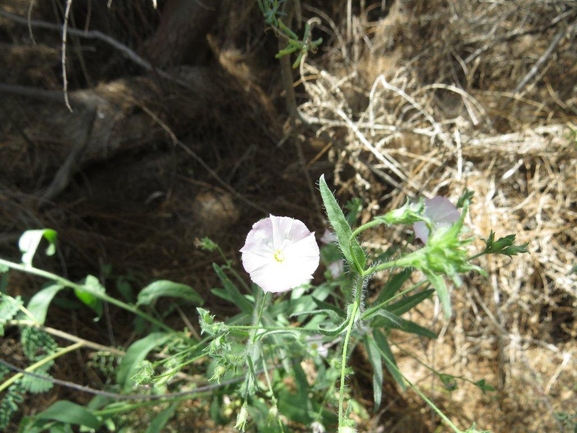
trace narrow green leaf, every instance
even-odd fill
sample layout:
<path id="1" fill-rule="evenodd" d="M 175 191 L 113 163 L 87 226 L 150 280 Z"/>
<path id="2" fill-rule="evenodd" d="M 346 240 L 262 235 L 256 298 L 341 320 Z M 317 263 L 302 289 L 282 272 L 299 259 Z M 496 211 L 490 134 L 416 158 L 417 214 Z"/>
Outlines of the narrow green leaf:
<path id="1" fill-rule="evenodd" d="M 166 280 L 160 280 L 154 282 L 142 289 L 138 295 L 137 305 L 149 305 L 155 300 L 161 297 L 170 297 L 182 299 L 190 302 L 196 305 L 202 305 L 204 301 L 200 295 L 191 287 L 185 284 L 181 284 Z"/>
<path id="2" fill-rule="evenodd" d="M 380 309 L 376 310 L 369 315 L 366 316 L 365 319 L 369 319 L 375 316 L 381 316 L 373 323 L 374 327 L 384 327 L 388 329 L 395 328 L 402 328 L 402 319 L 385 308 Z"/>
<path id="3" fill-rule="evenodd" d="M 400 289 L 403 285 L 410 277 L 413 271 L 413 268 L 407 268 L 399 272 L 394 275 L 392 275 L 384 286 L 374 304 L 374 305 L 378 305 L 392 298 Z"/>
<path id="4" fill-rule="evenodd" d="M 385 365 L 395 381 L 399 384 L 404 392 L 406 389 L 405 381 L 399 369 L 386 337 L 382 332 L 378 330 L 374 330 L 373 333 L 374 340 L 382 358 L 385 360 Z"/>
<path id="5" fill-rule="evenodd" d="M 334 230 L 338 240 L 339 245 L 349 265 L 358 273 L 362 273 L 366 264 L 366 258 L 364 253 L 356 239 L 352 238 L 352 231 L 343 212 L 329 188 L 324 178 L 323 174 L 319 181 L 319 186 L 322 198 L 328 218 Z"/>
<path id="6" fill-rule="evenodd" d="M 451 317 L 451 311 L 450 294 L 443 277 L 433 272 L 428 272 L 424 271 L 427 278 L 433 287 L 434 287 L 441 304 L 444 314 L 447 319 Z"/>
<path id="7" fill-rule="evenodd" d="M 387 310 L 396 315 L 396 316 L 400 316 L 422 302 L 426 299 L 430 297 L 436 290 L 431 289 L 425 290 L 414 295 L 409 296 L 391 305 L 387 306 Z"/>
<path id="8" fill-rule="evenodd" d="M 373 384 L 373 393 L 375 406 L 374 409 L 377 410 L 382 400 L 382 394 L 383 374 L 381 356 L 378 348 L 374 339 L 371 335 L 367 334 L 364 337 L 364 342 L 371 365 L 373 369 L 373 376 L 372 380 Z"/>
<path id="9" fill-rule="evenodd" d="M 165 343 L 171 336 L 171 334 L 157 332 L 149 334 L 149 335 L 133 343 L 128 349 L 120 364 L 117 374 L 117 383 L 121 385 L 125 391 L 129 390 L 133 385 L 132 377 L 138 372 L 142 363 L 150 352 L 155 348 Z"/>
<path id="10" fill-rule="evenodd" d="M 65 400 L 60 400 L 55 403 L 44 411 L 34 416 L 34 418 L 39 419 L 55 420 L 63 423 L 84 426 L 93 429 L 99 429 L 102 424 L 92 413 L 84 407 L 72 402 Z"/>
<path id="11" fill-rule="evenodd" d="M 402 325 L 400 329 L 407 333 L 411 333 L 432 339 L 437 339 L 437 334 L 432 331 L 417 324 L 413 322 L 408 320 L 402 319 Z"/>
<path id="12" fill-rule="evenodd" d="M 19 248 L 22 253 L 22 263 L 25 265 L 31 266 L 34 257 L 40 243 L 43 238 L 49 242 L 49 246 L 46 250 L 46 255 L 50 256 L 55 253 L 56 249 L 57 232 L 50 229 L 42 229 L 40 230 L 30 230 L 23 233 L 19 240 Z"/>
<path id="13" fill-rule="evenodd" d="M 179 404 L 180 403 L 173 403 L 167 408 L 162 411 L 156 416 L 154 417 L 146 431 L 146 433 L 161 433 L 169 420 L 173 417 L 175 411 Z"/>
<path id="14" fill-rule="evenodd" d="M 335 313 L 342 318 L 346 318 L 346 312 L 341 309 L 337 307 L 332 304 L 325 302 L 313 296 L 313 299 L 317 306 L 322 308 L 323 309 L 327 310 L 331 310 Z"/>
<path id="15" fill-rule="evenodd" d="M 385 308 L 380 308 L 364 318 L 367 319 L 376 316 L 380 316 L 375 319 L 372 324 L 372 328 L 398 329 L 408 333 L 411 333 L 433 339 L 437 338 L 436 334 L 428 329 L 421 326 L 411 321 L 402 318 L 392 313 Z"/>
<path id="16" fill-rule="evenodd" d="M 215 290 L 211 291 L 216 295 L 221 297 L 235 304 L 240 308 L 243 313 L 248 314 L 252 314 L 254 306 L 246 297 L 242 295 L 238 289 L 232 282 L 224 272 L 221 267 L 216 264 L 213 264 L 213 267 L 216 273 L 224 287 L 224 291 L 229 297 L 224 297 L 220 291 Z"/>
<path id="17" fill-rule="evenodd" d="M 31 312 L 39 324 L 44 325 L 48 309 L 51 302 L 54 297 L 58 292 L 64 288 L 64 286 L 57 284 L 51 284 L 41 290 L 32 297 L 29 302 L 26 308 L 30 312 Z"/>

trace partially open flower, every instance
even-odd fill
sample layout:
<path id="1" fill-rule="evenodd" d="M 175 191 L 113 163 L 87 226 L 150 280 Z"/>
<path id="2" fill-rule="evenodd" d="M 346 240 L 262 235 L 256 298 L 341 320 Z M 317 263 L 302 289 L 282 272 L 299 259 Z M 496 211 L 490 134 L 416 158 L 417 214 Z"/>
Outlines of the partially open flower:
<path id="1" fill-rule="evenodd" d="M 250 275 L 252 281 L 262 288 L 266 292 L 283 292 L 304 284 L 311 280 L 313 272 L 317 269 L 320 259 L 320 252 L 313 233 L 309 231 L 303 222 L 289 217 L 278 217 L 273 215 L 255 223 L 252 229 L 248 234 L 244 247 L 240 250 L 242 254 L 242 262 L 245 269 Z"/>
<path id="2" fill-rule="evenodd" d="M 424 216 L 429 219 L 433 230 L 443 227 L 447 227 L 450 226 L 459 220 L 460 214 L 456 207 L 445 197 L 437 196 L 432 199 L 424 199 L 425 205 Z M 429 229 L 424 221 L 414 223 L 413 228 L 416 238 L 420 239 L 423 243 L 427 242 L 429 235 Z"/>

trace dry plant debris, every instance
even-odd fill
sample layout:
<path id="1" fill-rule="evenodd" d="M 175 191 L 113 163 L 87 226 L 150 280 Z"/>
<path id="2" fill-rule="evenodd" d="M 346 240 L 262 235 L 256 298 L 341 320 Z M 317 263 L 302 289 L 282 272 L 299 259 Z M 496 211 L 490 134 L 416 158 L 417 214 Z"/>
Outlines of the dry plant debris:
<path id="1" fill-rule="evenodd" d="M 455 317 L 450 323 L 437 323 L 441 338 L 434 342 L 399 341 L 400 367 L 412 380 L 418 382 L 447 413 L 467 425 L 473 421 L 496 432 L 567 431 L 554 414 L 577 412 L 577 275 L 571 271 L 577 263 L 577 3 L 568 0 L 491 2 L 419 0 L 307 2 L 301 1 L 304 14 L 321 18 L 325 41 L 318 54 L 302 61 L 298 83 L 299 111 L 308 125 L 299 132 L 310 139 L 307 169 L 314 173 L 331 168 L 341 197 L 361 196 L 367 212 L 379 213 L 403 203 L 406 197 L 445 195 L 455 200 L 466 187 L 475 193 L 469 224 L 476 235 L 486 238 L 492 228 L 498 236 L 515 232 L 520 242 L 529 242 L 530 255 L 483 262 L 491 277 L 471 279 L 464 288 L 453 292 Z M 176 164 L 172 154 L 145 160 L 158 174 L 177 169 L 179 182 L 171 183 L 166 196 L 152 195 L 159 189 L 152 178 L 150 194 L 141 199 L 148 211 L 135 220 L 132 211 L 117 212 L 93 203 L 82 204 L 87 190 L 77 184 L 60 203 L 60 208 L 42 212 L 35 205 L 35 192 L 48 184 L 62 158 L 53 157 L 63 151 L 56 137 L 65 136 L 65 127 L 45 138 L 23 104 L 6 99 L 18 119 L 4 122 L 1 131 L 3 161 L 0 220 L 4 245 L 22 228 L 55 223 L 74 252 L 87 263 L 92 256 L 122 260 L 127 267 L 143 265 L 143 256 L 165 268 L 153 270 L 158 276 L 177 278 L 184 268 L 196 285 L 210 285 L 210 258 L 191 257 L 185 262 L 174 259 L 188 251 L 182 240 L 197 234 L 190 221 L 216 206 L 224 215 L 226 249 L 232 251 L 256 213 L 236 208 L 231 197 L 197 164 Z M 200 118 L 148 102 L 145 108 L 155 114 L 157 121 L 135 103 L 121 113 L 154 128 L 153 146 L 162 146 L 163 126 L 169 125 L 197 152 L 228 182 L 235 181 L 238 192 L 270 210 L 284 209 L 315 222 L 319 215 L 307 215 L 309 195 L 296 154 L 270 145 L 278 129 L 270 100 L 279 95 L 280 84 L 263 85 L 270 77 L 263 40 L 241 32 L 242 19 L 255 20 L 242 1 L 237 11 L 233 5 L 227 18 L 235 20 L 234 32 L 210 37 L 210 44 L 228 73 L 237 79 L 232 108 L 244 115 L 239 117 L 225 104 L 215 104 L 213 115 Z M 58 63 L 58 37 L 49 44 L 0 51 L 5 61 L 30 64 L 25 72 L 4 70 L 1 80 L 58 89 L 58 76 L 50 66 Z M 423 366 L 402 352 L 420 343 L 422 355 L 435 368 L 493 384 L 498 391 L 484 395 L 465 384 L 449 395 Z M 116 64 L 88 74 L 77 58 L 70 73 L 91 84 L 110 75 Z M 367 427 L 371 431 L 393 431 L 409 424 L 390 425 L 391 406 L 376 414 Z M 413 428 L 434 431 L 435 421 L 411 396 L 413 407 L 404 409 L 408 419 L 414 410 L 429 422 Z M 94 183 L 108 179 L 134 157 L 130 153 L 108 170 L 95 170 Z M 164 242 L 152 237 L 141 243 L 135 238 L 154 226 L 165 228 Z M 34 173 L 34 180 L 11 185 L 6 173 Z M 186 95 L 166 95 L 175 108 L 186 106 Z M 365 241 L 376 247 L 391 243 L 385 236 Z M 143 21 L 149 34 L 154 21 L 144 7 Z M 14 25 L 2 17 L 8 35 L 17 34 Z M 437 320 L 433 311 L 423 311 L 420 320 Z M 117 237 L 128 228 L 138 228 L 133 237 Z M 42 119 L 52 112 L 47 105 L 38 105 Z M 96 89 L 102 92 L 122 82 L 107 82 Z M 183 69 L 177 77 L 186 81 L 193 71 Z M 121 42 L 134 43 L 127 31 Z M 134 185 L 142 181 L 132 170 Z M 237 41 L 245 35 L 246 46 Z"/>

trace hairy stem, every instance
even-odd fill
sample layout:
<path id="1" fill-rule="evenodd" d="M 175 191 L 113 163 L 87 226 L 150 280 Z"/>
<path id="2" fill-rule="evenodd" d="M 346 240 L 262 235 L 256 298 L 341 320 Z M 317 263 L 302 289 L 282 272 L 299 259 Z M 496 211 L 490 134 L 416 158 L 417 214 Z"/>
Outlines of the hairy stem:
<path id="1" fill-rule="evenodd" d="M 340 380 L 339 399 L 338 424 L 339 430 L 344 427 L 345 421 L 344 403 L 345 395 L 345 384 L 349 345 L 353 329 L 357 322 L 356 317 L 361 308 L 363 286 L 364 282 L 363 278 L 358 278 L 357 285 L 354 296 L 353 305 L 348 318 L 348 323 L 342 349 Z"/>

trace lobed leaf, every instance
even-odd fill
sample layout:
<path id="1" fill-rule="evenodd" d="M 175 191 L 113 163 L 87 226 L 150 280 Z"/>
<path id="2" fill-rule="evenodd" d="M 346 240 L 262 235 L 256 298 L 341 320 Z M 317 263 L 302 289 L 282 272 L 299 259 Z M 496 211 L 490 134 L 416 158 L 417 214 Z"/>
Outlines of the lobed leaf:
<path id="1" fill-rule="evenodd" d="M 20 297 L 21 296 L 13 297 L 0 293 L 0 337 L 4 335 L 4 324 L 8 321 L 13 319 L 19 311 L 23 303 Z"/>

